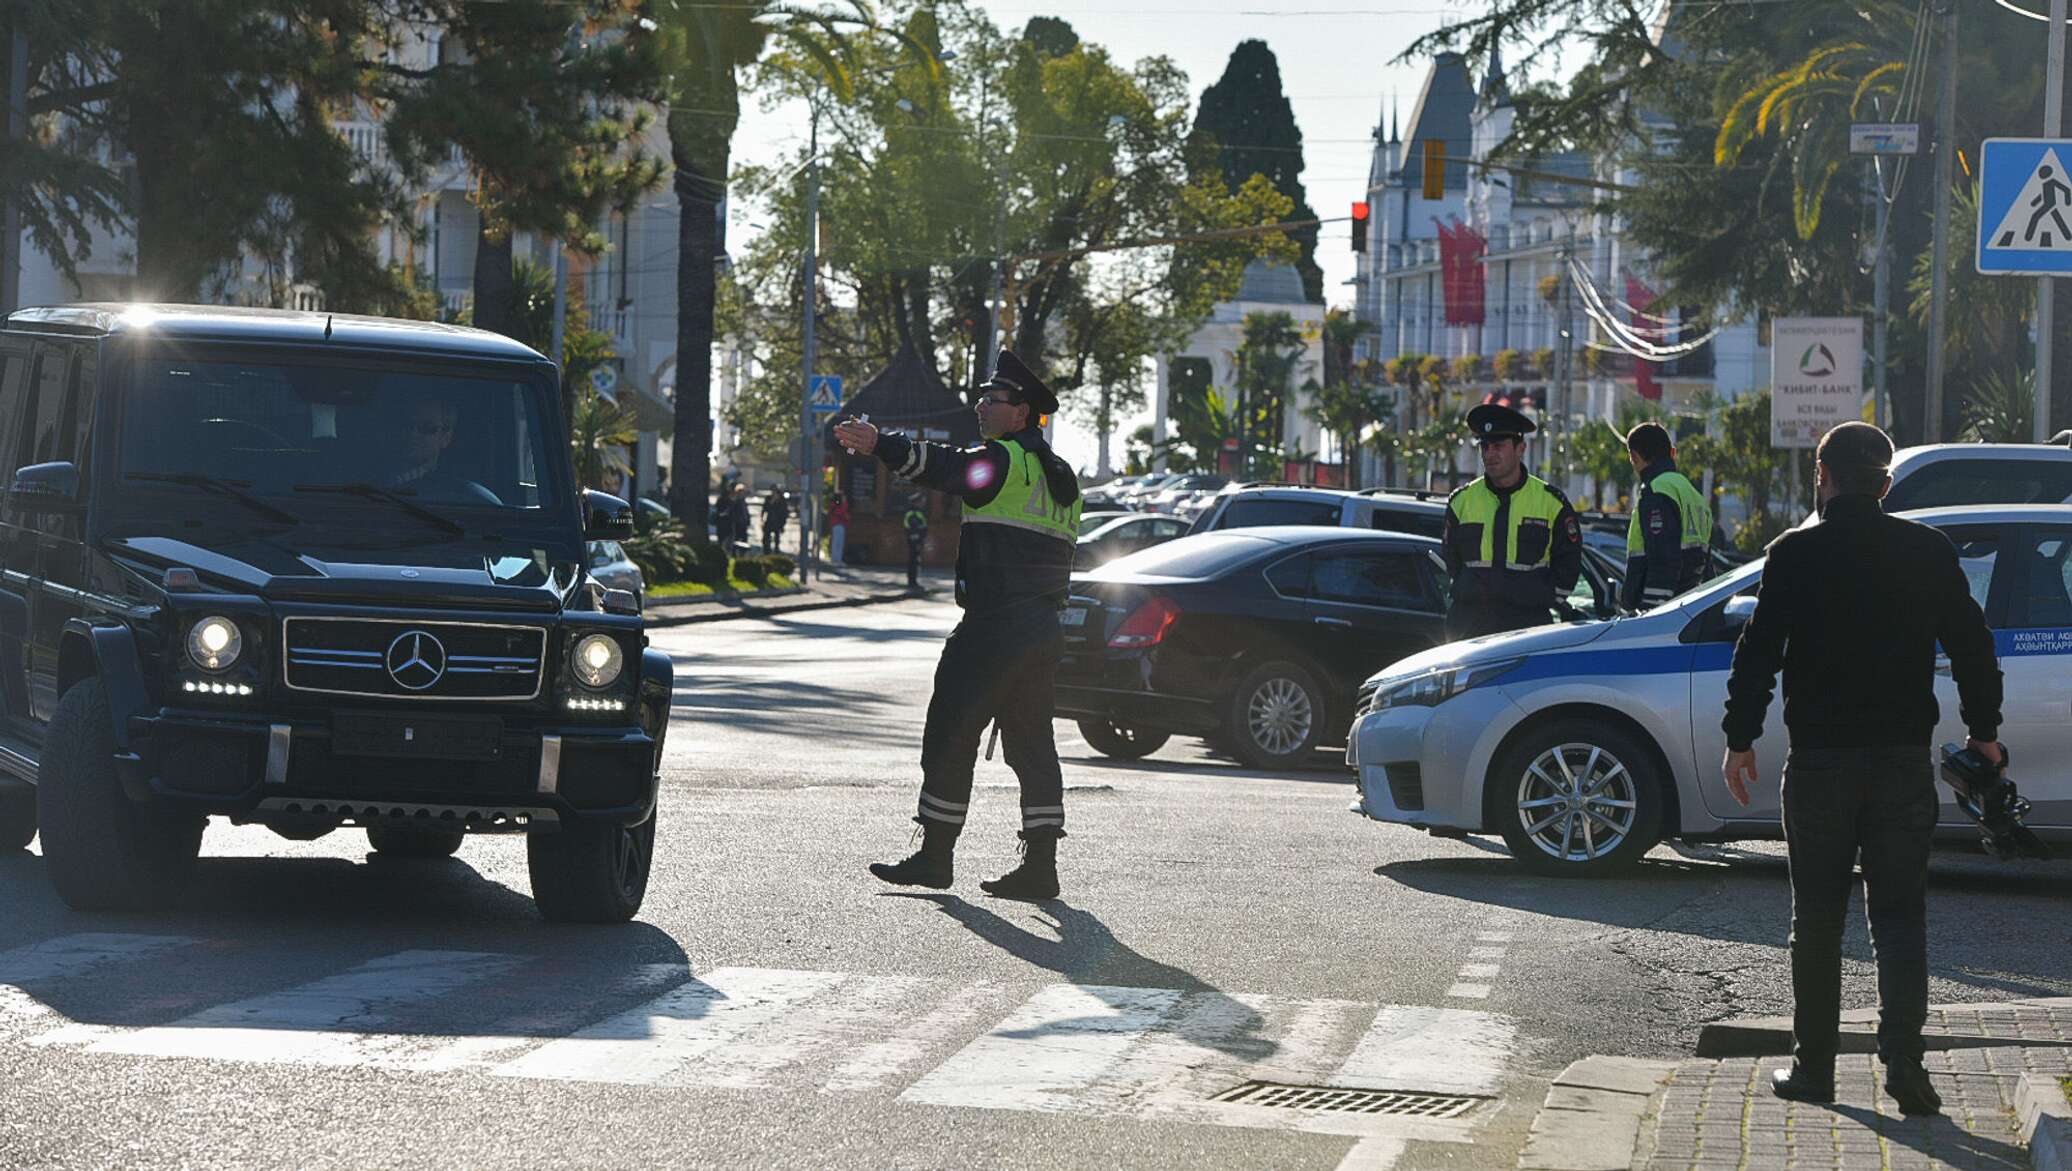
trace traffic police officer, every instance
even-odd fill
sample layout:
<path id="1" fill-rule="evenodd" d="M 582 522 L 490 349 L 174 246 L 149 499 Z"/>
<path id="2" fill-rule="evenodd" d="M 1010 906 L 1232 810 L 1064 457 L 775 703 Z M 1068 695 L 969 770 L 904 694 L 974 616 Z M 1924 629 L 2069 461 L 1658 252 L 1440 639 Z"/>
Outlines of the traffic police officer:
<path id="1" fill-rule="evenodd" d="M 1064 834 L 1062 778 L 1053 736 L 1055 670 L 1063 647 L 1057 616 L 1067 597 L 1081 505 L 1075 471 L 1050 449 L 1037 423 L 1059 406 L 1055 395 L 1017 355 L 1003 349 L 975 405 L 984 441 L 962 449 L 878 431 L 868 423 L 848 419 L 836 427 L 837 440 L 856 453 L 874 453 L 898 475 L 917 484 L 959 495 L 964 503 L 954 594 L 965 615 L 947 640 L 935 674 L 922 748 L 923 781 L 916 818 L 924 837 L 918 852 L 896 864 L 873 863 L 870 871 L 888 883 L 944 889 L 952 885 L 954 845 L 966 819 L 980 737 L 992 721 L 1020 785 L 1022 864 L 1002 878 L 980 884 L 989 895 L 1040 900 L 1057 896 L 1056 843 Z"/>
<path id="2" fill-rule="evenodd" d="M 1449 637 L 1458 640 L 1548 623 L 1551 609 L 1573 589 L 1583 567 L 1580 522 L 1568 500 L 1557 488 L 1524 470 L 1524 436 L 1537 429 L 1531 420 L 1511 407 L 1487 402 L 1468 412 L 1467 423 L 1481 454 L 1486 474 L 1453 493 L 1448 501 L 1444 532 L 1445 558 L 1454 583 L 1447 621 Z"/>
<path id="3" fill-rule="evenodd" d="M 1626 439 L 1629 456 L 1638 476 L 1638 497 L 1629 523 L 1627 568 L 1622 601 L 1629 610 L 1652 608 L 1700 584 L 1707 575 L 1712 514 L 1704 498 L 1690 480 L 1675 469 L 1675 449 L 1666 429 L 1658 423 L 1643 422 L 1630 429 Z"/>

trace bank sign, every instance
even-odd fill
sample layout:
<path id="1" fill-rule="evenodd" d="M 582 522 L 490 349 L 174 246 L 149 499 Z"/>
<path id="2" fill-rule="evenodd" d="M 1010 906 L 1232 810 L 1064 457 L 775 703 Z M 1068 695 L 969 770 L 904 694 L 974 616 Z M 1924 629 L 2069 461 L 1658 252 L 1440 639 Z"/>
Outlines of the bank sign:
<path id="1" fill-rule="evenodd" d="M 1861 420 L 1863 392 L 1862 376 L 1863 358 L 1862 321 L 1859 317 L 1773 318 L 1771 340 L 1772 384 L 1771 444 L 1778 448 L 1814 448 L 1824 433 L 1841 422 Z"/>

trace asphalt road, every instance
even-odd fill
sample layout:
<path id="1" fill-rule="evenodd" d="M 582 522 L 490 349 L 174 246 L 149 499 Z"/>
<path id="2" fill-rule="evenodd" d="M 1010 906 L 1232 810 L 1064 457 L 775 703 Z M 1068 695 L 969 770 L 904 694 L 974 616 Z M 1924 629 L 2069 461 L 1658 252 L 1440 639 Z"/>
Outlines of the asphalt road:
<path id="1" fill-rule="evenodd" d="M 1786 873 L 1779 848 L 1658 848 L 1638 874 L 1609 882 L 1552 881 L 1523 875 L 1493 842 L 1450 842 L 1348 816 L 1349 780 L 1327 757 L 1299 776 L 1259 775 L 1184 741 L 1131 765 L 1105 761 L 1060 723 L 1070 835 L 1060 850 L 1065 899 L 1036 906 L 984 899 L 975 882 L 1014 865 L 1015 789 L 1004 763 L 983 761 L 953 893 L 927 896 L 881 887 L 862 867 L 909 849 L 921 717 L 950 605 L 919 602 L 658 631 L 679 669 L 655 876 L 640 921 L 620 928 L 550 927 L 532 912 L 519 839 L 473 838 L 454 861 L 403 864 L 369 856 L 357 830 L 296 844 L 260 829 L 210 828 L 197 886 L 174 911 L 150 916 L 76 915 L 55 901 L 34 850 L 0 860 L 0 1166 L 154 1166 L 1277 1167 L 1510 1167 L 1551 1076 L 1586 1053 L 1681 1057 L 1713 1018 L 1789 1011 Z M 1976 855 L 1937 858 L 1930 903 L 1936 1001 L 2072 994 L 2072 863 L 2005 866 Z M 1306 1112 L 1268 1104 L 1253 1083 L 1400 1091 L 1369 1105 L 1458 1116 Z M 1850 1005 L 1874 1002 L 1868 943 L 1859 923 L 1848 940 Z"/>

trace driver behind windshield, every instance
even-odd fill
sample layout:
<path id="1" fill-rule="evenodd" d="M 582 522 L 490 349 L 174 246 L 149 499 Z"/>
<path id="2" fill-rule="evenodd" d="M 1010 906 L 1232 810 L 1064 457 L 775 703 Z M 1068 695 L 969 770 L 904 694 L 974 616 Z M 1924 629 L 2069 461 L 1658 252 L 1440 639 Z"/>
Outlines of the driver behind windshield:
<path id="1" fill-rule="evenodd" d="M 491 504 L 501 503 L 494 493 L 481 484 L 458 473 L 445 458 L 458 430 L 459 410 L 453 401 L 436 395 L 414 399 L 408 410 L 391 417 L 399 433 L 395 441 L 395 471 L 382 484 L 391 490 L 410 490 L 429 497 L 480 501 Z"/>

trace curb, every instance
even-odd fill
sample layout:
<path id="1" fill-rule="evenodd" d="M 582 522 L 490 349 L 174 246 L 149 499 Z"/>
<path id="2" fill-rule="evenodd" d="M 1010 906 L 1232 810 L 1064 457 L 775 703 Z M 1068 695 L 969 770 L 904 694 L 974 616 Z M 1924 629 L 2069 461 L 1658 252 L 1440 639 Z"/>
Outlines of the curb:
<path id="1" fill-rule="evenodd" d="M 2072 1103 L 2069 1103 L 2056 1075 L 2030 1073 L 2022 1076 L 2016 1094 L 2016 1107 L 2022 1139 L 2029 1145 L 2031 1166 L 2037 1171 L 2072 1171 Z"/>
<path id="2" fill-rule="evenodd" d="M 1544 1104 L 1534 1120 L 1517 1166 L 1523 1171 L 1625 1171 L 1631 1166 L 1641 1138 L 1641 1123 L 1655 1094 L 1677 1069 L 1677 1062 L 1591 1055 L 1567 1067 L 1550 1086 Z"/>
<path id="3" fill-rule="evenodd" d="M 916 594 L 902 590 L 895 593 L 870 594 L 784 606 L 762 607 L 751 605 L 749 599 L 700 601 L 692 604 L 714 608 L 707 612 L 675 616 L 661 616 L 651 610 L 645 617 L 645 628 L 653 629 L 745 618 L 774 617 L 795 613 L 893 602 L 928 596 Z M 799 590 L 777 595 L 756 595 L 755 599 L 796 596 L 807 591 Z"/>
<path id="4" fill-rule="evenodd" d="M 1702 1058 L 1724 1058 L 1789 1056 L 1791 1052 L 1792 1020 L 1788 1017 L 1748 1017 L 1704 1024 L 1693 1055 Z M 2048 1037 L 1995 1036 L 1932 1030 L 1923 1033 L 1928 1051 L 2009 1047 L 2072 1048 L 2072 1041 Z M 1839 1052 L 1845 1054 L 1876 1053 L 1877 1010 L 1861 1009 L 1842 1013 Z M 2059 997 L 2038 1001 L 2011 1001 L 1931 1006 L 1943 1012 L 2005 1013 L 2026 1005 L 2062 1003 Z"/>

